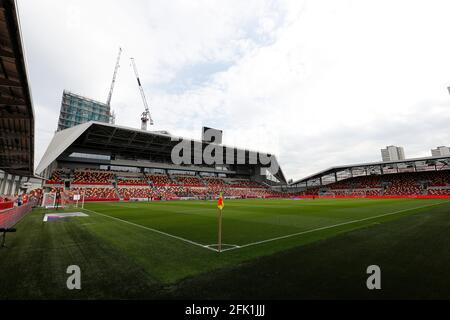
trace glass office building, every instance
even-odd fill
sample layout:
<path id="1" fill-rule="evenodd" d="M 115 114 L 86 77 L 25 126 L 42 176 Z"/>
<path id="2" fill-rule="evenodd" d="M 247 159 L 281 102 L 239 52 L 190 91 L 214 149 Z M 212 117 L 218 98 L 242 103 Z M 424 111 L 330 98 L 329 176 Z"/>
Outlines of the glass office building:
<path id="1" fill-rule="evenodd" d="M 100 122 L 110 123 L 111 117 L 110 108 L 107 104 L 84 97 L 70 92 L 64 89 L 62 100 L 57 131 L 60 131 L 92 120 Z"/>

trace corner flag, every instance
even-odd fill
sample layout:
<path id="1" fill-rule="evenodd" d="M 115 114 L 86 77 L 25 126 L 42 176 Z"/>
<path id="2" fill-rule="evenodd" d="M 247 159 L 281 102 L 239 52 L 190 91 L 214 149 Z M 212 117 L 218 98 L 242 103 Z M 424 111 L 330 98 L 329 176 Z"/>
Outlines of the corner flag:
<path id="1" fill-rule="evenodd" d="M 218 252 L 221 252 L 222 246 L 222 213 L 224 205 L 223 197 L 222 193 L 220 193 L 217 204 L 219 210 L 218 211 L 218 248 Z"/>
<path id="2" fill-rule="evenodd" d="M 220 193 L 218 200 L 218 201 L 217 205 L 220 210 L 222 210 L 224 206 L 224 203 L 222 193 Z"/>

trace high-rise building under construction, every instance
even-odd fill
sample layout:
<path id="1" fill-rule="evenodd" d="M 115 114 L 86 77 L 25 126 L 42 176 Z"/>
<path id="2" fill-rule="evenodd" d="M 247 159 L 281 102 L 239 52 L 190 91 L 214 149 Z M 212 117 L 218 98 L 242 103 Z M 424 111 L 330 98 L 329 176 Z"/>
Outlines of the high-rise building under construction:
<path id="1" fill-rule="evenodd" d="M 110 106 L 104 103 L 85 97 L 78 95 L 66 90 L 63 93 L 57 132 L 92 120 L 100 122 L 109 123 L 111 122 L 111 117 Z"/>

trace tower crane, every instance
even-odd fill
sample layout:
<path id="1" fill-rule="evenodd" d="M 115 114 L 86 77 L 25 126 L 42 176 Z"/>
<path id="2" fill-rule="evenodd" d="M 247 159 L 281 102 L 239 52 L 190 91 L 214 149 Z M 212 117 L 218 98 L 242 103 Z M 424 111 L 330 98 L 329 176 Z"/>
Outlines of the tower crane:
<path id="1" fill-rule="evenodd" d="M 122 49 L 123 48 L 119 47 L 119 52 L 117 58 L 112 81 L 106 104 L 109 106 L 110 106 L 110 104 L 114 87 L 118 70 L 120 66 L 120 64 L 119 64 L 122 51 Z"/>
<path id="2" fill-rule="evenodd" d="M 138 73 L 134 58 L 131 58 L 132 63 L 138 84 L 140 92 L 143 102 L 145 110 L 141 115 L 141 129 L 143 130 L 147 130 L 147 122 L 149 122 L 151 126 L 152 124 L 153 126 L 153 121 L 151 117 L 150 112 L 144 91 L 141 84 Z"/>
<path id="3" fill-rule="evenodd" d="M 109 93 L 108 94 L 107 101 L 106 103 L 109 108 L 110 106 L 111 100 L 114 87 L 118 70 L 120 66 L 120 64 L 119 64 L 122 51 L 122 49 L 123 48 L 119 47 L 119 52 L 117 58 L 112 81 Z M 114 123 L 115 117 L 114 113 L 112 111 L 111 116 L 112 123 Z"/>

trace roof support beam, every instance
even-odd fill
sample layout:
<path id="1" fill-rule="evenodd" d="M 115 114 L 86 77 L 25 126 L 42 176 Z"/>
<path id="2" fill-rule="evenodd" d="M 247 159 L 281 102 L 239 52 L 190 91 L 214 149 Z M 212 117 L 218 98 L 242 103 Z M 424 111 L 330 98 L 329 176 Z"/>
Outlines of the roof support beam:
<path id="1" fill-rule="evenodd" d="M 26 114 L 14 113 L 4 112 L 0 112 L 0 118 L 3 120 L 11 119 L 24 120 L 30 120 L 31 116 L 32 115 Z"/>
<path id="2" fill-rule="evenodd" d="M 13 52 L 10 52 L 3 49 L 0 49 L 0 57 L 3 58 L 8 58 L 15 59 L 15 56 Z"/>
<path id="3" fill-rule="evenodd" d="M 8 158 L 14 156 L 22 156 L 24 152 L 23 150 L 19 150 L 16 149 L 12 150 L 2 150 L 2 153 L 5 153 L 0 157 L 3 158 Z"/>
<path id="4" fill-rule="evenodd" d="M 20 82 L 15 81 L 4 78 L 0 78 L 0 87 L 9 87 L 20 88 L 23 86 L 20 83 Z"/>
<path id="5" fill-rule="evenodd" d="M 1 97 L 0 98 L 0 106 L 25 106 L 26 104 L 25 100 L 19 98 Z"/>
<path id="6" fill-rule="evenodd" d="M 22 132 L 15 132 L 11 131 L 7 132 L 5 131 L 1 132 L 0 130 L 0 139 L 15 138 L 27 138 L 27 134 Z"/>

